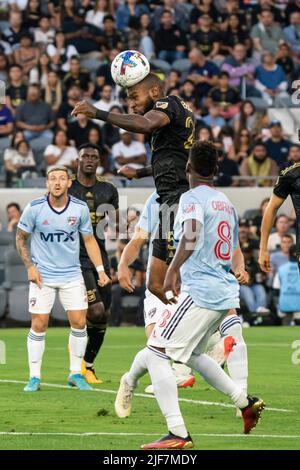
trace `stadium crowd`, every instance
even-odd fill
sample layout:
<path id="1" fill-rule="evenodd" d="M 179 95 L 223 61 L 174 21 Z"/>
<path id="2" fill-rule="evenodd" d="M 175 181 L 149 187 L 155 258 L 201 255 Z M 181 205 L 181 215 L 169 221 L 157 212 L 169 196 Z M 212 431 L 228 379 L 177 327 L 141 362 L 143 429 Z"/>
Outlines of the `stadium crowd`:
<path id="1" fill-rule="evenodd" d="M 166 93 L 181 96 L 194 110 L 197 122 L 196 138 L 214 140 L 220 150 L 218 175 L 215 182 L 219 186 L 272 186 L 282 168 L 300 161 L 300 146 L 292 141 L 292 135 L 285 135 L 281 121 L 268 118 L 268 107 L 291 105 L 292 83 L 300 78 L 300 0 L 193 0 L 186 2 L 180 0 L 128 1 L 100 0 L 2 0 L 0 4 L 0 79 L 6 83 L 6 100 L 0 99 L 0 185 L 8 187 L 21 187 L 26 179 L 34 180 L 45 174 L 47 167 L 54 164 L 65 165 L 72 171 L 76 170 L 77 148 L 86 141 L 100 146 L 102 160 L 98 173 L 115 180 L 118 168 L 126 163 L 137 168 L 145 166 L 151 157 L 149 143 L 141 136 L 122 131 L 110 124 L 89 121 L 84 115 L 71 116 L 71 112 L 78 99 L 88 99 L 99 109 L 121 113 L 129 111 L 125 92 L 113 84 L 109 64 L 122 49 L 137 49 L 147 56 L 153 68 L 166 83 Z M 260 272 L 256 261 L 259 239 L 259 229 L 265 201 L 258 211 L 240 222 L 240 240 L 251 279 L 250 285 L 242 287 L 241 295 L 245 312 L 250 312 L 249 321 L 258 324 L 267 318 L 274 323 L 297 321 L 278 313 L 278 268 L 289 260 L 289 248 L 293 244 L 295 221 L 289 217 L 279 216 L 270 241 L 272 253 L 272 274 L 267 278 Z M 119 309 L 124 292 L 118 286 L 116 276 L 117 261 L 126 240 L 121 240 L 112 252 L 113 306 L 112 324 L 118 325 L 123 321 Z M 134 267 L 136 287 L 140 297 L 144 294 L 146 252 Z M 21 209 L 14 204 L 7 209 L 8 222 L 2 221 L 2 231 L 13 232 Z M 141 303 L 138 303 L 137 325 L 142 323 Z M 131 224 L 138 218 L 137 214 L 127 214 Z"/>

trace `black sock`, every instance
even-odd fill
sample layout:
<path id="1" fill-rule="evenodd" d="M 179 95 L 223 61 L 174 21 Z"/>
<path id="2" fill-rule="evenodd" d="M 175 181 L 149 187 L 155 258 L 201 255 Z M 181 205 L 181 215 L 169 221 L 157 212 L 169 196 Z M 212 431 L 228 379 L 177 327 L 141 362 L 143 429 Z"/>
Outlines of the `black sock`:
<path id="1" fill-rule="evenodd" d="M 106 329 L 99 328 L 94 326 L 87 326 L 87 329 L 88 341 L 85 354 L 84 359 L 87 363 L 89 363 L 93 364 L 102 345 L 106 331 Z"/>

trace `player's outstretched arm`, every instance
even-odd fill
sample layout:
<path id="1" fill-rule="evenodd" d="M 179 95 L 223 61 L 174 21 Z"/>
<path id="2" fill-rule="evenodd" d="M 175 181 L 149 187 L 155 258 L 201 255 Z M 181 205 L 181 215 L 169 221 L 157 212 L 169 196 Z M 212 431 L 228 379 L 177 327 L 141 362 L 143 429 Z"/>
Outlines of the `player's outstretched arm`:
<path id="1" fill-rule="evenodd" d="M 180 268 L 188 258 L 192 255 L 196 248 L 199 238 L 201 227 L 201 223 L 196 219 L 189 219 L 184 222 L 184 227 L 182 236 L 174 257 L 167 271 L 163 288 L 166 297 L 167 303 L 177 303 L 176 299 L 180 292 L 180 285 L 179 281 L 180 271 L 179 273 Z"/>
<path id="2" fill-rule="evenodd" d="M 261 236 L 259 258 L 259 263 L 260 267 L 263 272 L 270 272 L 270 258 L 268 250 L 268 242 L 271 230 L 274 224 L 275 218 L 278 210 L 283 203 L 285 199 L 279 197 L 273 194 L 269 202 L 264 214 L 261 227 Z"/>
<path id="3" fill-rule="evenodd" d="M 82 101 L 76 104 L 72 112 L 73 117 L 79 114 L 85 114 L 88 118 L 101 120 L 110 123 L 128 131 L 144 134 L 151 134 L 154 130 L 162 128 L 170 123 L 169 117 L 164 113 L 158 111 L 152 110 L 147 113 L 143 116 L 135 114 L 120 114 L 103 111 L 98 109 L 86 101 Z"/>
<path id="4" fill-rule="evenodd" d="M 27 269 L 28 279 L 31 282 L 36 283 L 40 288 L 42 285 L 42 277 L 37 268 L 33 264 L 30 255 L 29 249 L 27 245 L 27 241 L 30 236 L 30 233 L 24 231 L 17 227 L 16 238 L 16 247 L 24 264 Z"/>
<path id="5" fill-rule="evenodd" d="M 140 251 L 146 240 L 148 240 L 148 233 L 138 227 L 136 227 L 134 235 L 130 241 L 125 247 L 122 253 L 118 267 L 118 279 L 121 287 L 131 293 L 134 291 L 134 286 L 132 282 L 132 273 L 129 267 L 138 257 Z"/>
<path id="6" fill-rule="evenodd" d="M 82 234 L 82 236 L 88 255 L 90 259 L 94 265 L 98 273 L 98 284 L 102 287 L 110 283 L 111 281 L 107 275 L 104 270 L 102 258 L 100 250 L 96 240 L 93 235 L 86 235 Z"/>
<path id="7" fill-rule="evenodd" d="M 143 168 L 137 169 L 132 168 L 130 165 L 124 165 L 119 169 L 117 173 L 121 176 L 123 176 L 130 180 L 133 179 L 138 179 L 143 178 L 148 176 L 152 176 L 153 172 L 152 171 L 152 166 L 150 165 Z"/>

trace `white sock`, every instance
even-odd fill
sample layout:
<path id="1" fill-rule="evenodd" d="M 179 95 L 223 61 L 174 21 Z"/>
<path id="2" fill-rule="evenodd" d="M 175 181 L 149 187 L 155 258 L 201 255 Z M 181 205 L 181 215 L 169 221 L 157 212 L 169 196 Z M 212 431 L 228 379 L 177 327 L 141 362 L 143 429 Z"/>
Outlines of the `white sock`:
<path id="1" fill-rule="evenodd" d="M 235 340 L 236 344 L 233 349 L 233 350 L 229 355 L 227 360 L 227 364 L 228 372 L 233 381 L 237 384 L 247 393 L 248 368 L 247 347 L 243 337 L 242 330 L 242 323 L 240 318 L 236 315 L 230 315 L 223 320 L 220 325 L 220 329 L 222 336 L 227 335 L 233 336 Z"/>
<path id="2" fill-rule="evenodd" d="M 189 376 L 192 372 L 191 368 L 187 366 L 184 364 L 176 362 L 173 362 L 172 367 L 172 368 L 175 373 L 175 375 Z"/>
<path id="3" fill-rule="evenodd" d="M 71 374 L 81 374 L 81 367 L 83 358 L 85 353 L 87 342 L 87 334 L 86 327 L 83 329 L 76 329 L 72 327 L 71 328 L 69 339 L 70 361 L 70 370 Z"/>
<path id="4" fill-rule="evenodd" d="M 33 331 L 35 330 L 30 329 L 27 339 L 28 360 L 29 364 L 30 378 L 34 377 L 41 378 L 41 369 L 42 359 L 45 348 L 45 333 L 40 333 Z"/>
<path id="5" fill-rule="evenodd" d="M 144 355 L 144 356 L 151 379 L 155 396 L 162 413 L 166 420 L 169 431 L 176 435 L 184 438 L 188 436 L 188 433 L 179 407 L 177 387 L 174 373 L 171 366 L 169 358 L 163 353 L 150 346 L 149 345 Z"/>
<path id="6" fill-rule="evenodd" d="M 208 383 L 221 392 L 229 396 L 238 408 L 243 408 L 248 405 L 248 401 L 246 393 L 242 389 L 242 388 L 231 379 L 215 361 L 206 354 L 201 354 L 199 355 L 192 355 L 188 363 L 191 367 L 199 372 L 205 380 Z"/>
<path id="7" fill-rule="evenodd" d="M 137 385 L 138 379 L 145 375 L 148 369 L 147 368 L 146 358 L 147 348 L 145 348 L 137 353 L 133 361 L 130 369 L 126 376 L 126 381 L 130 386 L 135 388 Z"/>

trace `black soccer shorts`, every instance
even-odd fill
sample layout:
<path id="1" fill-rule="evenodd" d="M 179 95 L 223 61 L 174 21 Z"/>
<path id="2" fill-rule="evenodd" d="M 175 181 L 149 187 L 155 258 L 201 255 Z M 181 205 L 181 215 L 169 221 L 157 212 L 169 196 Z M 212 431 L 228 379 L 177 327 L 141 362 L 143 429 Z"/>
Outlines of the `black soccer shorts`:
<path id="1" fill-rule="evenodd" d="M 87 292 L 88 306 L 90 306 L 100 302 L 104 303 L 105 310 L 108 310 L 110 307 L 112 298 L 111 293 L 111 283 L 101 288 L 98 284 L 98 274 L 95 269 L 87 268 L 82 268 L 82 272 Z"/>

